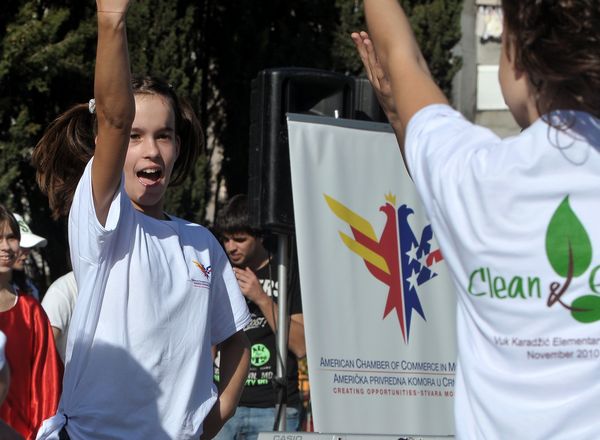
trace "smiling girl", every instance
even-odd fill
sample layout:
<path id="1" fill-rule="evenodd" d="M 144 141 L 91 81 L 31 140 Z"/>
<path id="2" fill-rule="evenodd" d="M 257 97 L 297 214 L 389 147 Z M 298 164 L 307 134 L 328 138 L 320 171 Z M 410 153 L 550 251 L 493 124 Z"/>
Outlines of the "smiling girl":
<path id="1" fill-rule="evenodd" d="M 26 439 L 34 439 L 36 434 L 44 419 L 52 415 L 56 410 L 60 394 L 60 384 L 62 373 L 62 365 L 58 357 L 49 322 L 42 308 L 34 298 L 14 290 L 11 281 L 13 266 L 19 254 L 20 228 L 15 218 L 4 206 L 0 204 L 0 330 L 6 334 L 6 359 L 10 369 L 11 380 L 6 398 L 0 406 L 0 418 Z"/>
<path id="2" fill-rule="evenodd" d="M 177 97 L 170 85 L 152 78 L 131 81 L 125 27 L 128 0 L 98 1 L 98 40 L 93 103 L 77 106 L 58 118 L 37 145 L 33 160 L 38 169 L 38 184 L 46 191 L 55 216 L 69 212 L 69 237 L 71 257 L 79 291 L 67 344 L 64 389 L 57 415 L 45 423 L 39 438 L 87 439 L 184 439 L 213 436 L 235 410 L 249 366 L 248 340 L 242 330 L 249 320 L 248 311 L 228 260 L 216 239 L 205 228 L 166 214 L 163 209 L 166 187 L 184 179 L 193 165 L 201 144 L 197 119 L 188 105 Z M 211 345 L 226 346 L 226 379 L 217 390 L 212 380 Z"/>

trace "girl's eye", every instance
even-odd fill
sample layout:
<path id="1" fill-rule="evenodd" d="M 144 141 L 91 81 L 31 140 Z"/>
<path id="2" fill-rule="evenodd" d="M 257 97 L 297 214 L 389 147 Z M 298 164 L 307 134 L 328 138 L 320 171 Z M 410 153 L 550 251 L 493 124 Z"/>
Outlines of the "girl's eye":
<path id="1" fill-rule="evenodd" d="M 131 133 L 130 136 L 130 140 L 138 140 L 142 137 L 139 134 L 135 133 Z"/>

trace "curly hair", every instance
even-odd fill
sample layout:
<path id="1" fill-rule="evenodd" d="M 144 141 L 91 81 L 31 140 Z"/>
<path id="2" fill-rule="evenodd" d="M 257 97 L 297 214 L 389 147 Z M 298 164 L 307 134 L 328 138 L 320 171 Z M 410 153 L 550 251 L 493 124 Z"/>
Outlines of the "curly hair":
<path id="1" fill-rule="evenodd" d="M 39 187 L 48 197 L 52 215 L 56 219 L 68 214 L 78 182 L 87 164 L 93 155 L 97 125 L 95 114 L 90 114 L 87 104 L 77 104 L 56 118 L 50 125 L 34 149 L 32 163 L 37 170 L 36 179 Z M 132 79 L 133 95 L 146 94 L 163 96 L 168 99 L 174 112 L 176 133 L 181 141 L 182 148 L 174 166 L 173 174 L 169 183 L 170 187 L 181 184 L 192 170 L 197 157 L 203 146 L 203 138 L 200 124 L 190 104 L 185 100 L 179 97 L 168 83 L 156 77 L 137 77 Z"/>
<path id="2" fill-rule="evenodd" d="M 502 0 L 505 28 L 508 32 L 508 44 L 514 45 L 515 67 L 527 73 L 530 81 L 537 93 L 537 104 L 539 113 L 544 114 L 556 109 L 579 110 L 588 112 L 596 117 L 600 117 L 600 7 L 597 0 Z"/>

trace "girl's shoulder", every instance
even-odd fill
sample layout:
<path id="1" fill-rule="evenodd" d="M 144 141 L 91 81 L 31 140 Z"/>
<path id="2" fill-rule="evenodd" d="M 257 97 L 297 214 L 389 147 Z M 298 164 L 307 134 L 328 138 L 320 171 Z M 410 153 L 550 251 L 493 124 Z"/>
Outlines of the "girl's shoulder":
<path id="1" fill-rule="evenodd" d="M 220 245 L 214 234 L 207 227 L 175 216 L 169 215 L 170 220 L 176 224 L 180 237 L 184 237 L 192 239 L 194 241 L 200 242 L 212 245 Z"/>

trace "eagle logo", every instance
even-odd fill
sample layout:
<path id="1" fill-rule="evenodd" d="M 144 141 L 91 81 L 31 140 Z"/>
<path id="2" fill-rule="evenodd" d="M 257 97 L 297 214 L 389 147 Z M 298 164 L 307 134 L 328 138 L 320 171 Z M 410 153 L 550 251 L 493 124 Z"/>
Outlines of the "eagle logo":
<path id="1" fill-rule="evenodd" d="M 201 263 L 195 260 L 192 260 L 193 263 L 198 267 L 205 277 L 207 279 L 209 279 L 211 272 L 211 266 L 208 266 L 206 267 Z"/>
<path id="2" fill-rule="evenodd" d="M 335 215 L 348 224 L 353 235 L 351 236 L 339 230 L 339 234 L 344 244 L 354 253 L 362 258 L 369 272 L 378 280 L 390 287 L 383 315 L 385 319 L 391 311 L 395 309 L 405 344 L 409 341 L 412 312 L 416 312 L 426 321 L 425 315 L 416 288 L 438 275 L 432 269 L 433 265 L 443 259 L 441 251 L 430 249 L 433 236 L 431 225 L 427 225 L 422 231 L 418 240 L 408 221 L 409 216 L 415 212 L 405 204 L 396 209 L 396 199 L 392 194 L 385 195 L 386 203 L 378 209 L 385 214 L 387 221 L 378 239 L 372 226 L 367 220 L 338 201 L 324 193 L 325 201 Z"/>

